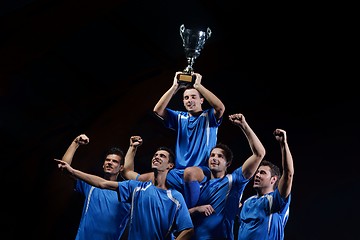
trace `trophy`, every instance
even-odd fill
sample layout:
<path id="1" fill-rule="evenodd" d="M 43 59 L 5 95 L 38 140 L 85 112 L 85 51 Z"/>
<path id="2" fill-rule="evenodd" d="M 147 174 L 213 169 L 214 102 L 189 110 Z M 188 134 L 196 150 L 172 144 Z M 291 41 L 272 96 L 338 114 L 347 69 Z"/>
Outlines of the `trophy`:
<path id="1" fill-rule="evenodd" d="M 188 64 L 186 68 L 184 69 L 182 74 L 177 74 L 178 83 L 185 85 L 192 84 L 195 82 L 196 76 L 192 75 L 194 71 L 193 70 L 193 65 L 196 58 L 199 57 L 201 51 L 204 45 L 206 40 L 211 36 L 212 31 L 208 27 L 206 32 L 202 31 L 195 31 L 191 29 L 185 29 L 184 23 L 180 27 L 180 35 L 183 41 L 183 45 Z"/>

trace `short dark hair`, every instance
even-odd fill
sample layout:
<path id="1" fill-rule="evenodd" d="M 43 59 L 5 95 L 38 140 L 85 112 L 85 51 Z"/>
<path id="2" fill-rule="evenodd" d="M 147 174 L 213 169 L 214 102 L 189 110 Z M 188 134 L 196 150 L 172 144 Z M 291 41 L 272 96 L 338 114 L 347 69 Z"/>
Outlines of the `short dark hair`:
<path id="1" fill-rule="evenodd" d="M 108 155 L 115 154 L 113 155 L 118 155 L 120 158 L 120 165 L 124 165 L 124 160 L 125 156 L 123 150 L 122 152 L 121 148 L 115 146 L 111 146 L 113 147 L 108 148 L 105 153 L 105 159 Z"/>
<path id="2" fill-rule="evenodd" d="M 160 146 L 162 147 L 158 147 L 156 151 L 163 150 L 168 152 L 169 154 L 169 163 L 171 163 L 175 164 L 175 155 L 172 149 L 168 147 L 164 146 Z"/>
<path id="3" fill-rule="evenodd" d="M 277 176 L 277 180 L 274 185 L 274 190 L 277 187 L 281 176 L 280 168 L 271 162 L 266 160 L 262 160 L 259 166 L 268 166 L 270 168 L 271 176 L 271 177 L 276 176 Z"/>
<path id="4" fill-rule="evenodd" d="M 204 98 L 202 94 L 196 89 L 194 87 L 193 85 L 187 85 L 183 90 L 183 95 L 185 91 L 190 89 L 194 89 L 199 93 L 200 98 Z"/>

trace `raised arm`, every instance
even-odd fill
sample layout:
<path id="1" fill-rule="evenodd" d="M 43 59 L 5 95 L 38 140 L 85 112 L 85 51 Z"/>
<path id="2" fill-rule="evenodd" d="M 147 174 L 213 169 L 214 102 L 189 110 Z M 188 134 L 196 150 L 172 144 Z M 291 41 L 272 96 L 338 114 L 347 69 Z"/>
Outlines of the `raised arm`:
<path id="1" fill-rule="evenodd" d="M 179 89 L 184 87 L 184 85 L 178 84 L 177 77 L 177 75 L 181 73 L 182 72 L 176 72 L 175 76 L 174 77 L 172 86 L 164 93 L 155 106 L 153 110 L 153 111 L 156 115 L 162 119 L 166 118 L 166 113 L 165 109 L 169 103 L 172 98 L 176 93 Z"/>
<path id="2" fill-rule="evenodd" d="M 80 134 L 82 135 L 77 136 L 72 142 L 66 151 L 62 158 L 62 160 L 71 165 L 73 158 L 74 155 L 77 149 L 80 145 L 85 145 L 89 143 L 89 138 L 84 134 Z"/>
<path id="3" fill-rule="evenodd" d="M 201 84 L 202 77 L 203 76 L 198 73 L 193 73 L 196 75 L 196 79 L 194 85 L 193 85 L 196 90 L 204 97 L 209 104 L 209 105 L 213 107 L 215 111 L 215 115 L 217 119 L 220 119 L 223 115 L 225 111 L 225 106 L 219 98 L 209 90 L 206 88 Z"/>
<path id="4" fill-rule="evenodd" d="M 276 139 L 280 144 L 281 153 L 282 157 L 282 168 L 283 170 L 281 178 L 280 177 L 278 188 L 280 193 L 282 197 L 288 197 L 291 192 L 293 179 L 294 172 L 294 168 L 292 155 L 289 148 L 287 140 L 287 136 L 286 131 L 285 131 L 281 129 L 275 129 L 274 134 Z"/>
<path id="5" fill-rule="evenodd" d="M 136 178 L 139 174 L 138 173 L 134 171 L 134 160 L 136 153 L 138 147 L 142 145 L 143 141 L 141 137 L 139 136 L 131 136 L 130 138 L 130 142 L 128 150 L 125 156 L 124 167 L 124 169 L 122 173 L 125 179 L 130 179 L 135 180 Z"/>
<path id="6" fill-rule="evenodd" d="M 150 180 L 153 181 L 154 179 L 154 173 L 152 172 L 140 174 L 139 173 L 134 171 L 134 167 L 135 157 L 137 150 L 138 147 L 142 145 L 143 141 L 141 137 L 139 136 L 131 136 L 130 139 L 130 144 L 127 152 L 125 156 L 124 169 L 122 174 L 125 179 L 130 180 L 136 180 L 145 182 Z"/>
<path id="7" fill-rule="evenodd" d="M 243 114 L 237 113 L 239 114 L 235 114 L 229 115 L 229 119 L 234 125 L 239 126 L 245 135 L 247 139 L 252 152 L 252 155 L 243 163 L 242 168 L 243 173 L 244 177 L 248 179 L 252 177 L 254 175 L 266 153 L 265 149 L 261 142 L 257 136 L 248 124 Z"/>
<path id="8" fill-rule="evenodd" d="M 108 189 L 116 191 L 118 187 L 118 183 L 119 182 L 106 180 L 102 178 L 95 175 L 88 174 L 73 168 L 66 162 L 61 160 L 55 159 L 54 160 L 58 162 L 58 168 L 65 172 L 69 174 L 74 178 L 83 180 L 84 181 L 93 186 L 104 189 Z"/>

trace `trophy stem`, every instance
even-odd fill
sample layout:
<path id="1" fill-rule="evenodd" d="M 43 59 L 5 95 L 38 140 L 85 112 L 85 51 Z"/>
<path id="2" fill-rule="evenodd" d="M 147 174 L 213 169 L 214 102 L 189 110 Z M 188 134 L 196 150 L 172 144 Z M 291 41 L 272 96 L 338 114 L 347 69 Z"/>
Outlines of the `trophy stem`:
<path id="1" fill-rule="evenodd" d="M 192 67 L 194 63 L 194 59 L 192 58 L 188 58 L 187 63 L 188 61 L 188 65 L 184 70 L 185 73 L 189 74 L 193 73 L 193 67 Z"/>

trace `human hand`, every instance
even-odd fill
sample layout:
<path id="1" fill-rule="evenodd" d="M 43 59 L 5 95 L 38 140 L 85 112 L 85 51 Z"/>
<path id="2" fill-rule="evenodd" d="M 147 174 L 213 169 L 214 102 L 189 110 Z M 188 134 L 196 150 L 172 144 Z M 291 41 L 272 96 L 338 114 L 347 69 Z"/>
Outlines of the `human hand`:
<path id="1" fill-rule="evenodd" d="M 244 115 L 240 113 L 236 113 L 238 114 L 233 114 L 229 115 L 229 119 L 233 124 L 238 126 L 241 125 L 241 126 L 245 123 L 246 123 Z"/>
<path id="2" fill-rule="evenodd" d="M 143 141 L 141 137 L 142 136 L 131 136 L 130 139 L 130 146 L 132 146 L 137 147 L 142 145 Z"/>
<path id="3" fill-rule="evenodd" d="M 176 91 L 182 88 L 184 88 L 187 86 L 183 84 L 179 84 L 178 80 L 178 76 L 179 74 L 183 74 L 183 72 L 178 71 L 177 73 L 176 71 L 174 78 L 172 87 L 175 87 Z"/>
<path id="4" fill-rule="evenodd" d="M 58 159 L 53 159 L 58 162 L 58 168 L 63 171 L 65 170 L 67 173 L 71 173 L 73 170 L 73 168 L 66 162 L 62 160 Z"/>
<path id="5" fill-rule="evenodd" d="M 80 134 L 82 135 L 77 136 L 74 141 L 76 143 L 80 145 L 85 145 L 89 143 L 89 138 L 84 134 Z"/>
<path id="6" fill-rule="evenodd" d="M 197 208 L 197 212 L 198 212 L 206 216 L 210 216 L 211 214 L 215 212 L 215 211 L 212 206 L 208 204 L 209 205 L 203 205 L 195 207 Z"/>
<path id="7" fill-rule="evenodd" d="M 286 131 L 281 129 L 275 129 L 275 131 L 273 133 L 277 141 L 282 142 L 286 142 L 287 140 L 287 138 Z"/>
<path id="8" fill-rule="evenodd" d="M 201 85 L 202 75 L 198 73 L 193 73 L 196 77 L 195 81 L 193 85 L 195 89 Z"/>

